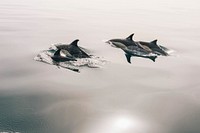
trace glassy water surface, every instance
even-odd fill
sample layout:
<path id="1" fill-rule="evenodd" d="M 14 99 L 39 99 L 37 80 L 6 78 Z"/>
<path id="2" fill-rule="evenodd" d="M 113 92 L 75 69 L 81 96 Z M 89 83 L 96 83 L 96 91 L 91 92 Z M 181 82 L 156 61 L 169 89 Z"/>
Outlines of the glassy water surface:
<path id="1" fill-rule="evenodd" d="M 0 132 L 41 133 L 47 132 L 74 133 L 131 133 L 135 132 L 144 133 L 199 133 L 200 129 L 199 125 L 200 121 L 200 85 L 199 81 L 200 75 L 200 65 L 199 56 L 200 44 L 200 4 L 198 0 L 183 1 L 179 0 L 124 0 L 85 0 L 81 1 L 75 0 L 71 1 L 67 0 L 1 0 L 0 5 L 0 50 L 1 54 L 0 59 Z M 100 68 L 96 69 L 86 68 L 81 68 L 81 73 L 77 73 L 64 69 L 34 61 L 33 59 L 40 51 L 48 48 L 51 44 L 58 43 L 69 43 L 77 38 L 80 39 L 80 45 L 90 50 L 96 55 L 104 58 L 110 62 Z M 124 38 L 131 34 L 135 32 L 134 39 L 138 40 L 151 41 L 158 38 L 158 43 L 174 50 L 173 55 L 168 57 L 159 57 L 155 63 L 151 62 L 150 60 L 138 58 L 132 58 L 132 64 L 127 63 L 122 51 L 113 48 L 102 41 L 113 38 Z"/>

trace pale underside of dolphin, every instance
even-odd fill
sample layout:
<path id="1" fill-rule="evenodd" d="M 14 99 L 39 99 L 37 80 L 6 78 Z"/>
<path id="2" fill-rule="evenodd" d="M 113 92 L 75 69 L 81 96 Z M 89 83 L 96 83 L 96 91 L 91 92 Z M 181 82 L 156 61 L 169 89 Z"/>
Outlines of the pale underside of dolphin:
<path id="1" fill-rule="evenodd" d="M 76 61 L 76 59 L 72 56 L 68 55 L 64 56 L 62 56 L 60 52 L 61 52 L 61 49 L 57 49 L 59 50 L 55 51 L 54 55 L 52 56 L 51 57 L 52 60 L 56 62 L 60 62 L 71 61 Z"/>

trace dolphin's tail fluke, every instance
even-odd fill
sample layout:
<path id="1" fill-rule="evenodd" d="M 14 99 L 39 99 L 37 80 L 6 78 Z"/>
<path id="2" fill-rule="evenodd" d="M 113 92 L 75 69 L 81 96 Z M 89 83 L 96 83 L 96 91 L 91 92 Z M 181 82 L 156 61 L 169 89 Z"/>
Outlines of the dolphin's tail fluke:
<path id="1" fill-rule="evenodd" d="M 154 63 L 155 61 L 157 57 L 158 56 L 150 56 L 149 59 L 151 59 Z"/>

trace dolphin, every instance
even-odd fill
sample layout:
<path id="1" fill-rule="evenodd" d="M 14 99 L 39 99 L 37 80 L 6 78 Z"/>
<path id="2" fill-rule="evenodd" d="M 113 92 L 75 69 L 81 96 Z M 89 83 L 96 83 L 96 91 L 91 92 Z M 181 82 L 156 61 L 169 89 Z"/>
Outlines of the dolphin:
<path id="1" fill-rule="evenodd" d="M 69 44 L 65 45 L 67 44 L 57 45 L 56 44 L 57 49 L 59 49 L 66 50 L 69 54 L 75 58 L 90 58 L 90 54 L 89 56 L 86 52 L 84 52 L 82 48 L 77 45 L 79 44 L 77 44 L 79 40 L 77 39 L 75 40 Z"/>
<path id="2" fill-rule="evenodd" d="M 60 67 L 65 68 L 76 72 L 80 72 L 79 69 L 75 68 L 68 67 L 66 66 L 67 67 L 59 65 L 60 62 L 73 61 L 78 61 L 73 57 L 69 55 L 69 54 L 65 56 L 61 56 L 60 51 L 61 53 L 61 49 L 59 49 L 53 54 L 55 55 L 51 56 L 49 55 L 53 61 L 53 64 L 57 66 L 59 69 Z"/>
<path id="3" fill-rule="evenodd" d="M 131 63 L 131 57 L 133 56 L 146 58 L 150 59 L 155 62 L 155 59 L 158 57 L 150 52 L 153 52 L 147 47 L 142 46 L 140 43 L 136 42 L 132 39 L 134 34 L 131 34 L 131 35 L 124 39 L 112 39 L 107 41 L 106 43 L 111 44 L 112 47 L 113 45 L 113 47 L 122 49 L 125 53 L 125 54 L 127 61 L 127 62 Z"/>
<path id="4" fill-rule="evenodd" d="M 112 39 L 106 42 L 108 43 L 112 43 L 110 44 L 115 43 L 115 45 L 111 45 L 111 46 L 119 48 L 121 48 L 121 44 L 120 46 L 121 43 L 127 47 L 134 47 L 139 50 L 144 52 L 148 52 L 149 53 L 153 51 L 150 49 L 150 48 L 140 44 L 140 43 L 137 42 L 133 40 L 134 33 L 130 35 L 126 38 L 124 39 Z"/>
<path id="5" fill-rule="evenodd" d="M 166 47 L 158 45 L 157 43 L 157 39 L 155 40 L 154 40 L 150 42 L 139 41 L 137 42 L 143 46 L 145 46 L 152 50 L 152 53 L 159 55 L 168 56 L 169 54 L 165 51 L 169 51 L 168 50 Z"/>

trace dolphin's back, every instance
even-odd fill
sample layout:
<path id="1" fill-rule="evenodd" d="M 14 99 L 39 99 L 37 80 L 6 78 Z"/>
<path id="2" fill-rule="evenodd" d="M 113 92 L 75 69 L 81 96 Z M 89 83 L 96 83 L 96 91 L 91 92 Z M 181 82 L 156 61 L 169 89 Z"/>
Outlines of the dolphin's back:
<path id="1" fill-rule="evenodd" d="M 126 46 L 137 46 L 137 45 L 133 40 L 123 39 L 113 39 L 109 41 L 114 42 L 118 42 L 124 44 Z"/>
<path id="2" fill-rule="evenodd" d="M 156 40 L 151 42 L 146 42 L 140 41 L 139 43 L 143 46 L 147 47 L 151 49 L 153 53 L 155 53 L 159 55 L 163 55 L 166 56 L 169 54 L 165 51 L 164 47 L 165 49 L 165 47 L 160 46 L 156 44 Z"/>
<path id="3" fill-rule="evenodd" d="M 65 44 L 61 45 L 57 45 L 57 47 L 56 45 L 57 49 L 63 49 L 69 52 L 73 57 L 78 58 L 90 58 L 90 56 L 80 48 L 78 47 L 80 46 L 70 44 L 66 45 Z"/>
<path id="4" fill-rule="evenodd" d="M 62 49 L 67 50 L 69 46 L 70 45 L 62 44 L 60 45 L 56 45 L 57 50 L 58 49 Z"/>
<path id="5" fill-rule="evenodd" d="M 89 58 L 91 57 L 77 46 L 69 45 L 68 50 L 69 53 L 76 58 Z"/>

